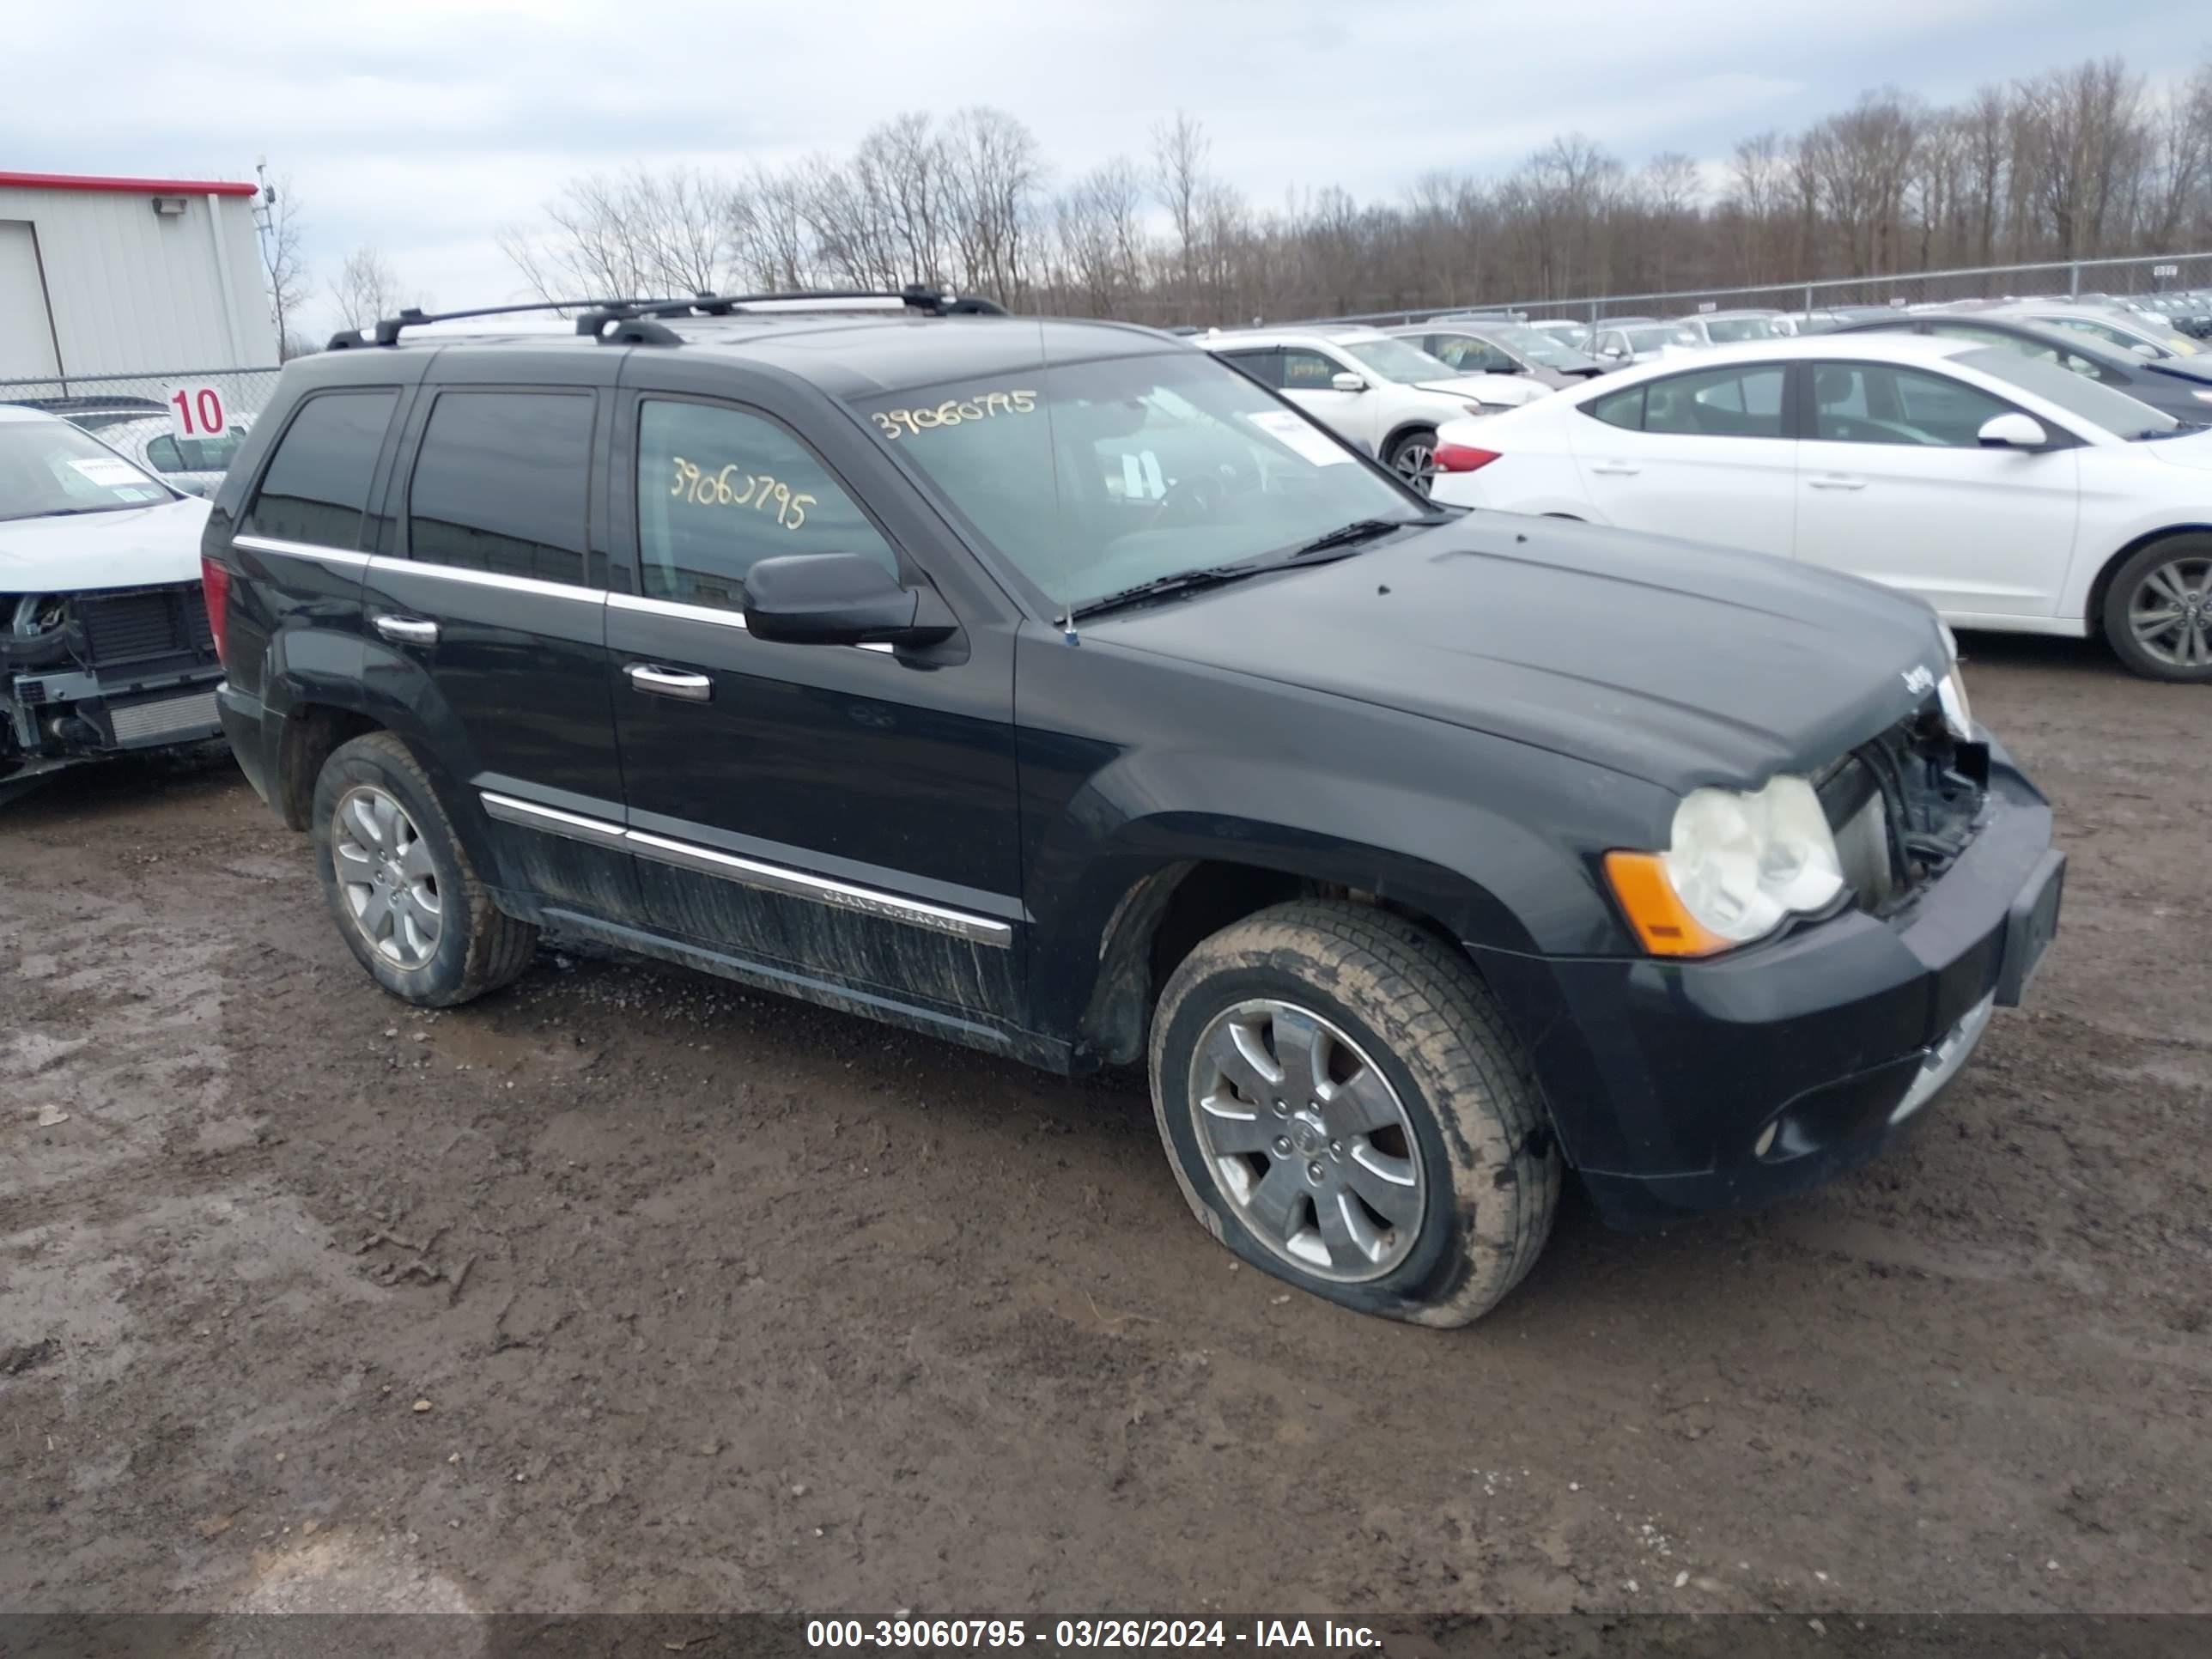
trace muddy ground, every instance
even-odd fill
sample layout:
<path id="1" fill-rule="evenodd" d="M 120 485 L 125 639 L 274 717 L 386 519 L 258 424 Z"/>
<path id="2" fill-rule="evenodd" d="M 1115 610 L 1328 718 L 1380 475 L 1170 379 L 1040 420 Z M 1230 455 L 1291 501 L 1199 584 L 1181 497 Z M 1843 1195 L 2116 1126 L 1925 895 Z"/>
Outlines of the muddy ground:
<path id="1" fill-rule="evenodd" d="M 303 840 L 283 832 L 227 767 L 86 772 L 3 810 L 0 872 L 0 1607 L 53 1610 L 330 1606 L 483 1609 L 1388 1613 L 1449 1609 L 2212 1610 L 2212 694 L 2135 682 L 2084 647 L 1972 641 L 1975 703 L 2054 796 L 2072 863 L 2065 930 L 2027 1010 L 2002 1016 L 1966 1079 L 1884 1163 L 1786 1208 L 1625 1239 L 1571 1197 L 1534 1274 L 1479 1327 L 1442 1335 L 1357 1318 L 1238 1267 L 1188 1219 L 1131 1079 L 1075 1084 L 700 977 L 548 950 L 519 988 L 467 1010 L 426 1018 L 383 997 L 356 968 L 319 905 Z"/>

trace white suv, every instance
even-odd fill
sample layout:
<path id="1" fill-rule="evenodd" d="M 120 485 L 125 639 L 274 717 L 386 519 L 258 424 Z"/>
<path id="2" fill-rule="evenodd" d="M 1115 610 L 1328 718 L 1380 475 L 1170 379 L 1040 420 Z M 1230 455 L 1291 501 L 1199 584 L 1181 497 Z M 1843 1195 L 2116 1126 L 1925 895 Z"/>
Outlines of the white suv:
<path id="1" fill-rule="evenodd" d="M 1500 412 L 1546 396 L 1550 389 L 1525 377 L 1493 374 L 1464 375 L 1404 340 L 1363 326 L 1322 329 L 1209 331 L 1197 343 L 1274 389 L 1348 441 L 1376 457 L 1425 492 L 1434 475 L 1435 431 L 1442 422 Z"/>

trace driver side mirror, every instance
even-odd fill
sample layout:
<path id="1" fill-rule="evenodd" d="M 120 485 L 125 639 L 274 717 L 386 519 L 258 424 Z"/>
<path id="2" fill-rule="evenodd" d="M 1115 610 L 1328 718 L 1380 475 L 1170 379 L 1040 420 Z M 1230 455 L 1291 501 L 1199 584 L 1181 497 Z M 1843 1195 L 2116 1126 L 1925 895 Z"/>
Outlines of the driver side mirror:
<path id="1" fill-rule="evenodd" d="M 2031 416 L 2020 412 L 2009 412 L 1991 418 L 1978 429 L 1978 441 L 1983 447 L 2037 450 L 2046 447 L 2050 439 L 2044 427 Z"/>
<path id="2" fill-rule="evenodd" d="M 933 643 L 951 635 L 957 626 L 944 602 L 930 589 L 907 589 L 879 561 L 854 552 L 782 556 L 757 562 L 745 574 L 744 613 L 748 631 L 756 638 L 779 642 L 840 645 Z"/>
<path id="3" fill-rule="evenodd" d="M 1340 392 L 1355 393 L 1367 390 L 1367 383 L 1362 376 L 1348 371 L 1339 371 L 1332 377 L 1331 388 Z"/>

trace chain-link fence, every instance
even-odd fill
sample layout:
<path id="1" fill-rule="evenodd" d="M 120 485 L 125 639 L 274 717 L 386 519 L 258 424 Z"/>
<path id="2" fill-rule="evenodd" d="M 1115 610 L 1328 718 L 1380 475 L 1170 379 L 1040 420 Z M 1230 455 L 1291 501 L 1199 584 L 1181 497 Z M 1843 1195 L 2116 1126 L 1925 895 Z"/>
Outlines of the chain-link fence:
<path id="1" fill-rule="evenodd" d="M 1553 299 L 1501 301 L 1418 310 L 1361 313 L 1333 320 L 1384 324 L 1410 323 L 1453 313 L 1512 311 L 1534 319 L 1560 319 L 1586 321 L 1600 317 L 1644 313 L 1664 316 L 1695 313 L 1701 306 L 1805 311 L 1851 306 L 1891 306 L 1992 298 L 2169 293 L 2212 286 L 2212 252 L 1958 269 L 1872 276 L 1818 279 L 1763 285 Z"/>
<path id="2" fill-rule="evenodd" d="M 280 370 L 272 368 L 258 369 L 178 370 L 139 375 L 72 375 L 40 380 L 0 380 L 0 403 L 18 404 L 48 410 L 93 431 L 139 419 L 167 421 L 177 414 L 171 402 L 179 392 L 213 387 L 222 403 L 227 420 L 249 420 L 265 406 L 275 388 Z M 181 419 L 197 424 L 202 416 L 189 407 Z"/>

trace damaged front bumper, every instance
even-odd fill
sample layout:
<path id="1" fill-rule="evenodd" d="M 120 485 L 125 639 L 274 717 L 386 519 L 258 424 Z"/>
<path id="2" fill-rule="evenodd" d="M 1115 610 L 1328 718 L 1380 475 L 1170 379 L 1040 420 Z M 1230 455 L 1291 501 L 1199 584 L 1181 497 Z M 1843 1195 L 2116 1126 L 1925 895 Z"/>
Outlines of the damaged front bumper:
<path id="1" fill-rule="evenodd" d="M 51 632 L 31 636 L 12 633 L 0 642 L 0 789 L 8 789 L 74 763 L 206 742 L 222 735 L 214 692 L 222 676 L 194 584 L 176 585 L 70 597 L 66 619 Z"/>

